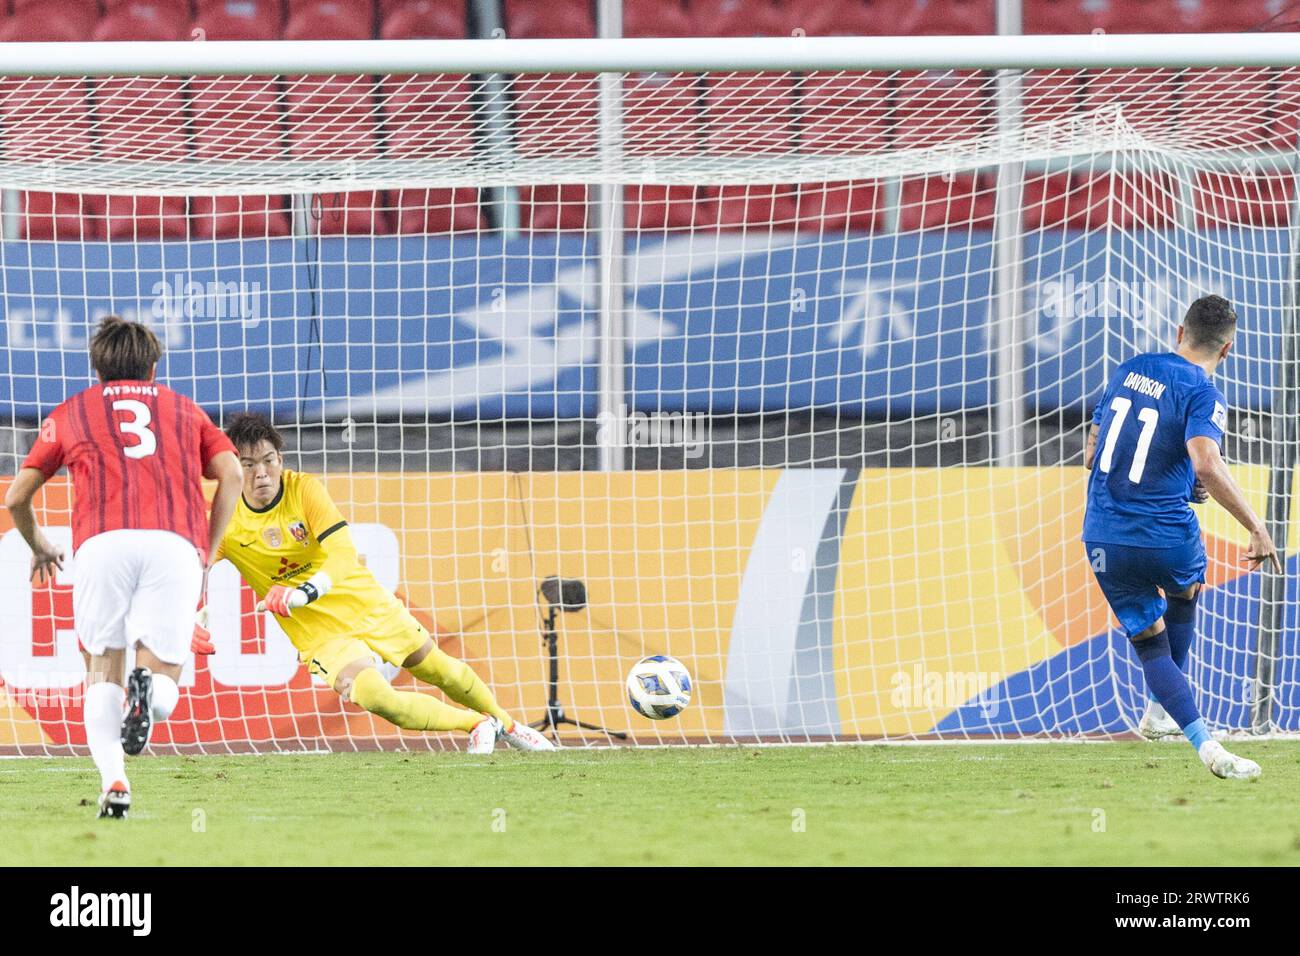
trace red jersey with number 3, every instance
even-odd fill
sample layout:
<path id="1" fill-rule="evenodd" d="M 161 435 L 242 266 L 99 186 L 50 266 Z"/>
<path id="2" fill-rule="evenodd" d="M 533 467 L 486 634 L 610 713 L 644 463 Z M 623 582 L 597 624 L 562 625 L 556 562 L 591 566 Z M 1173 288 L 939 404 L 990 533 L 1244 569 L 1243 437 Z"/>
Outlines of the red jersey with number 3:
<path id="1" fill-rule="evenodd" d="M 89 538 L 106 531 L 122 529 L 154 529 L 172 531 L 193 543 L 205 560 L 208 543 L 207 508 L 200 481 L 209 462 L 222 451 L 235 451 L 229 439 L 192 400 L 156 382 L 116 381 L 90 387 L 59 405 L 46 419 L 23 467 L 38 468 L 48 478 L 66 464 L 73 484 L 73 551 Z"/>

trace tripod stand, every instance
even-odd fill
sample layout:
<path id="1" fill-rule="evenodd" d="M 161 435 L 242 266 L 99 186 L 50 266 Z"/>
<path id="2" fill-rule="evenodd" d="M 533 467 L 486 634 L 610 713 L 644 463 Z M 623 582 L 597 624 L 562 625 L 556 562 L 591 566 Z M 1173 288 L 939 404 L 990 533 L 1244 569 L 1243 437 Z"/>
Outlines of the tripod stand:
<path id="1" fill-rule="evenodd" d="M 542 581 L 538 591 L 549 605 L 542 623 L 542 637 L 548 651 L 547 702 L 545 716 L 530 723 L 533 728 L 556 735 L 559 725 L 566 724 L 582 729 L 595 731 L 625 741 L 627 733 L 616 731 L 568 717 L 559 701 L 558 640 L 556 621 L 560 611 L 573 612 L 583 610 L 587 604 L 585 586 L 582 581 L 551 576 Z"/>

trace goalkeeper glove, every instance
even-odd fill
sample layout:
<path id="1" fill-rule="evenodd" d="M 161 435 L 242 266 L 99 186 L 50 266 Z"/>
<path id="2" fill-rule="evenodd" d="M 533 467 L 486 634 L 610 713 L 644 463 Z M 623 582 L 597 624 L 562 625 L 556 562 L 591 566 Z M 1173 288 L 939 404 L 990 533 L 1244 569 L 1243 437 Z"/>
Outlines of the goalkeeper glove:
<path id="1" fill-rule="evenodd" d="M 257 611 L 269 611 L 278 616 L 283 617 L 291 616 L 291 608 L 305 606 L 308 602 L 308 595 L 300 588 L 277 585 L 273 585 L 262 600 L 257 605 Z"/>

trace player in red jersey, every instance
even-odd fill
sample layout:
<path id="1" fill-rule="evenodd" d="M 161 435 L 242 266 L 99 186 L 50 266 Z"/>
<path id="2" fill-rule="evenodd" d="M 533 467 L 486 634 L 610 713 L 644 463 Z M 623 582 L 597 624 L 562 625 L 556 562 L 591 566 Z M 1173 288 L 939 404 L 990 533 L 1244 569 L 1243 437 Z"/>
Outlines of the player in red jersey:
<path id="1" fill-rule="evenodd" d="M 43 581 L 64 565 L 64 555 L 39 531 L 31 501 L 40 486 L 66 464 L 73 484 L 74 620 L 79 639 L 90 655 L 84 709 L 85 736 L 101 778 L 100 816 L 124 818 L 131 803 L 123 756 L 141 752 L 155 722 L 168 718 L 179 698 L 178 682 L 188 650 L 210 554 L 216 553 L 241 491 L 244 473 L 231 443 L 194 402 L 153 380 L 162 347 L 148 327 L 113 316 L 103 319 L 90 345 L 90 358 L 101 383 L 72 396 L 49 415 L 4 501 L 32 553 L 32 573 Z M 205 477 L 219 481 L 209 519 L 200 480 Z M 136 646 L 135 666 L 128 678 L 124 670 L 127 646 Z"/>

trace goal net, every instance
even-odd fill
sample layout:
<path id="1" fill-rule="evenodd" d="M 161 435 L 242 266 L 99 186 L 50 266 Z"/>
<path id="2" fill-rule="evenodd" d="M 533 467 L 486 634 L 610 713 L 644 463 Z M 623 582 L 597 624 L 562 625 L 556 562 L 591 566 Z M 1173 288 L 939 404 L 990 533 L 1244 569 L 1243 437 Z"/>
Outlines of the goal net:
<path id="1" fill-rule="evenodd" d="M 1170 348 L 1182 311 L 1196 295 L 1217 291 L 1237 305 L 1241 330 L 1216 380 L 1231 404 L 1226 459 L 1287 556 L 1294 548 L 1296 176 L 1300 73 L 1290 68 L 981 69 L 322 75 L 12 76 L 0 80 L 0 185 L 3 201 L 0 450 L 11 475 L 52 407 L 90 382 L 87 333 L 108 312 L 149 320 L 168 348 L 159 377 L 222 419 L 245 408 L 269 412 L 287 437 L 286 466 L 323 476 L 372 571 L 523 720 L 542 718 L 547 706 L 546 578 L 582 580 L 586 605 L 556 609 L 557 700 L 569 715 L 648 743 L 1114 735 L 1132 732 L 1147 696 L 1140 668 L 1095 585 L 1079 536 L 1085 499 L 1084 434 L 1109 372 L 1136 352 Z M 186 665 L 181 703 L 153 744 L 211 751 L 460 746 L 454 738 L 395 732 L 315 681 L 233 568 L 216 568 L 209 593 L 216 654 Z M 1244 570 L 1245 535 L 1220 507 L 1197 506 L 1211 562 L 1188 672 L 1207 721 L 1217 730 L 1298 729 L 1295 605 L 1284 576 Z M 61 753 L 80 746 L 84 667 L 71 616 L 76 559 L 47 587 L 28 582 L 26 547 L 4 513 L 0 530 L 0 752 Z M 627 707 L 626 672 L 642 655 L 676 655 L 694 675 L 693 702 L 677 719 L 651 723 Z M 60 475 L 37 498 L 52 538 L 69 543 L 70 488 Z M 610 744 L 606 734 L 564 726 L 566 744 Z"/>

